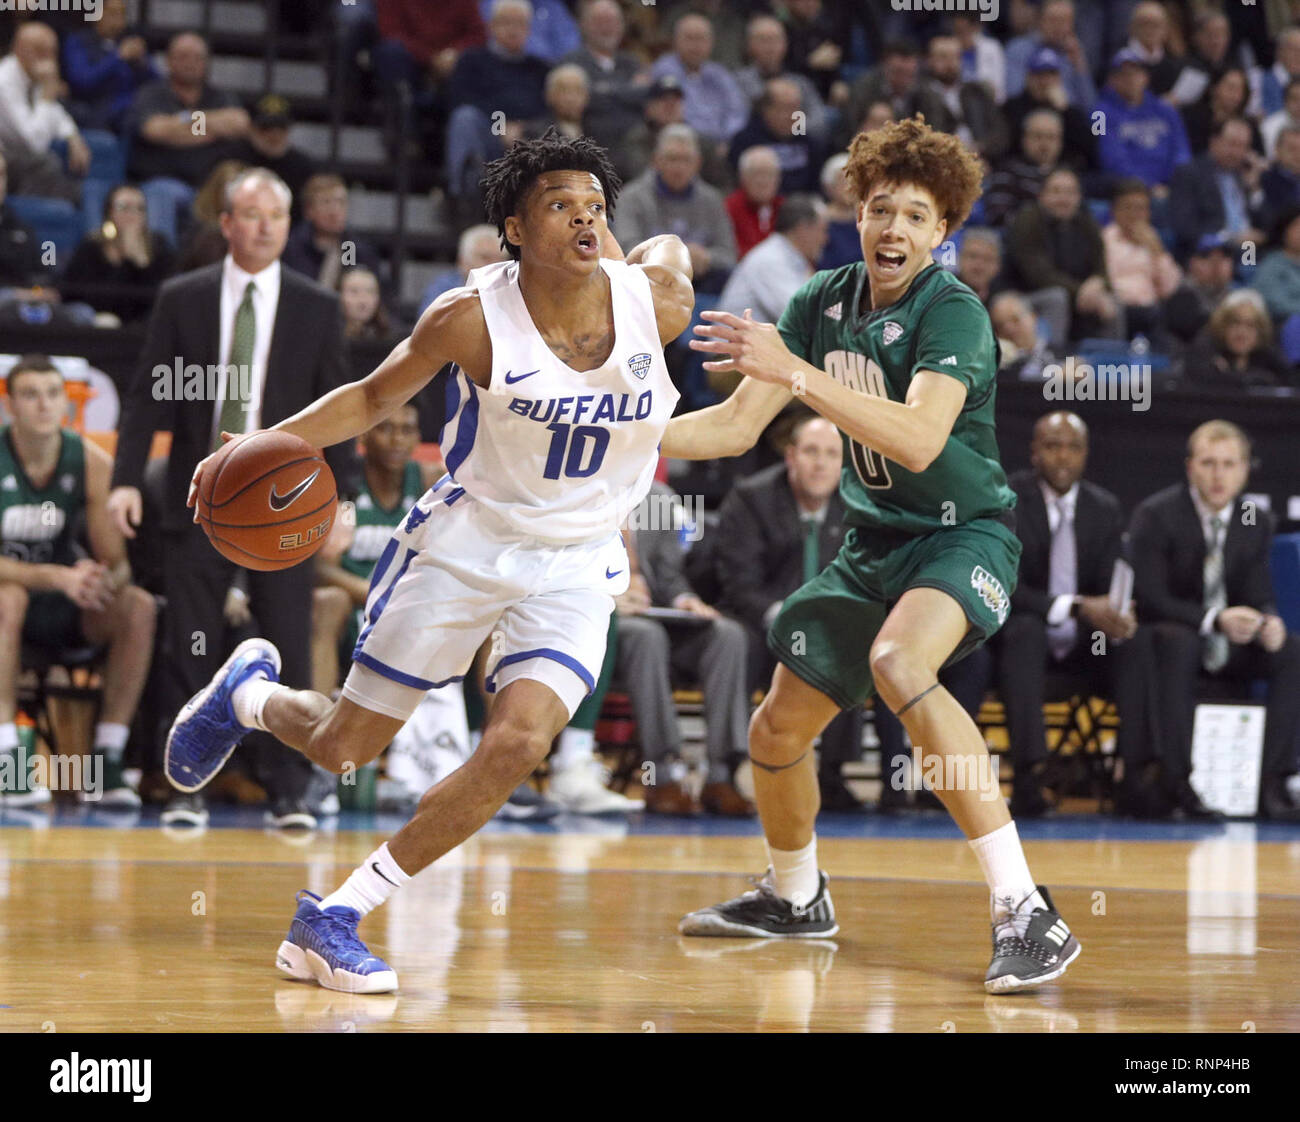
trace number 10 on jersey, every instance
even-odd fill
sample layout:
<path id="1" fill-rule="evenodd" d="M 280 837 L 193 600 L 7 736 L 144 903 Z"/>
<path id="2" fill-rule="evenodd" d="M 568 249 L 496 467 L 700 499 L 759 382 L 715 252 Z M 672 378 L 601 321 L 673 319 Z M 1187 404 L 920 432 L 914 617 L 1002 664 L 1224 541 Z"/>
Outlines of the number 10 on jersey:
<path id="1" fill-rule="evenodd" d="M 543 478 L 555 480 L 561 478 L 561 472 L 567 478 L 582 478 L 590 476 L 600 469 L 609 441 L 609 430 L 600 427 L 583 425 L 577 426 L 556 422 L 548 425 L 547 429 L 553 433 L 543 473 Z"/>

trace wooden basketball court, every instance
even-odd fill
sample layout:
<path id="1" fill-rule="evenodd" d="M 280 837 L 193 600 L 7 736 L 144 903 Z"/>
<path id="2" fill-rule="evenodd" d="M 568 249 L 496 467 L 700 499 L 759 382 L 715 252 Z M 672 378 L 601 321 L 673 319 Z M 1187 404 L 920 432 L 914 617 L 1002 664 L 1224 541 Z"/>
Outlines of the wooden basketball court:
<path id="1" fill-rule="evenodd" d="M 832 940 L 797 943 L 679 938 L 674 928 L 679 914 L 742 891 L 763 860 L 758 837 L 662 834 L 587 820 L 589 832 L 491 828 L 427 870 L 363 923 L 361 934 L 398 972 L 403 987 L 395 996 L 351 996 L 284 979 L 272 965 L 301 887 L 327 893 L 387 835 L 366 828 L 290 838 L 247 828 L 212 828 L 198 837 L 167 836 L 155 826 L 115 829 L 57 824 L 45 829 L 0 828 L 0 1030 L 78 1032 L 487 1030 L 640 1031 L 809 1030 L 1005 1032 L 1170 1031 L 1300 1031 L 1300 927 L 1300 832 L 1235 825 L 1217 829 L 1164 828 L 1143 839 L 1105 820 L 1080 821 L 1068 839 L 1025 835 L 1029 860 L 1082 941 L 1084 952 L 1064 979 L 1031 995 L 988 997 L 980 984 L 989 954 L 986 893 L 973 855 L 958 836 L 861 836 L 890 828 L 856 818 L 821 840 L 842 931 Z"/>

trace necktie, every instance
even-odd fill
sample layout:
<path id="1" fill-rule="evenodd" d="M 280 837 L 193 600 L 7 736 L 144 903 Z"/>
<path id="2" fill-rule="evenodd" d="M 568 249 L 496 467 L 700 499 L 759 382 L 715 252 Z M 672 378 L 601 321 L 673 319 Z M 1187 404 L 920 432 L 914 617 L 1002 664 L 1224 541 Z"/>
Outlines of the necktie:
<path id="1" fill-rule="evenodd" d="M 1061 496 L 1054 499 L 1053 503 L 1058 515 L 1056 528 L 1052 536 L 1049 560 L 1049 596 L 1053 598 L 1064 595 L 1073 596 L 1077 594 L 1077 555 L 1075 534 L 1072 519 L 1065 497 Z M 1057 660 L 1063 659 L 1075 643 L 1077 632 L 1077 620 L 1068 616 L 1063 622 L 1049 626 L 1047 630 L 1049 649 L 1053 658 Z"/>
<path id="2" fill-rule="evenodd" d="M 221 446 L 220 432 L 244 433 L 248 428 L 249 414 L 242 390 L 251 384 L 251 368 L 256 331 L 256 321 L 253 299 L 256 289 L 255 283 L 250 280 L 236 315 L 226 374 L 225 396 L 221 408 L 219 428 L 214 443 L 214 450 Z"/>
<path id="3" fill-rule="evenodd" d="M 1203 568 L 1204 605 L 1206 612 L 1228 607 L 1224 580 L 1223 548 L 1225 521 L 1216 515 L 1210 518 L 1211 537 Z M 1229 657 L 1229 639 L 1217 630 L 1208 634 L 1204 645 L 1202 661 L 1205 670 L 1212 673 L 1222 669 Z"/>
<path id="4" fill-rule="evenodd" d="M 804 532 L 803 551 L 803 582 L 806 583 L 818 574 L 820 570 L 819 534 L 820 526 L 818 519 L 809 517 L 803 519 Z"/>

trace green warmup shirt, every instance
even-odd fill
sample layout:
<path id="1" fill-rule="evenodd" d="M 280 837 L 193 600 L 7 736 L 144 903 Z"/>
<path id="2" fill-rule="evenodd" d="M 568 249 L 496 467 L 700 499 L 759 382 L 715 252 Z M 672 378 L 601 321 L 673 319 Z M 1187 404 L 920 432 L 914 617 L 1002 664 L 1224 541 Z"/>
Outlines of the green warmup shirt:
<path id="1" fill-rule="evenodd" d="M 921 534 L 982 518 L 1007 518 L 1016 501 L 999 461 L 994 422 L 994 399 L 998 353 L 990 318 L 977 296 L 951 273 L 934 264 L 921 270 L 902 299 L 878 311 L 860 312 L 868 276 L 864 261 L 816 274 L 796 292 L 777 326 L 790 351 L 852 390 L 904 402 L 913 376 L 922 369 L 949 374 L 967 386 L 967 398 L 940 455 L 922 473 L 911 472 L 847 436 L 840 490 L 849 525 Z"/>
<path id="2" fill-rule="evenodd" d="M 0 429 L 0 552 L 13 559 L 33 564 L 73 564 L 77 559 L 73 539 L 75 518 L 86 506 L 85 471 L 85 450 L 80 435 L 66 429 L 61 432 L 61 448 L 54 472 L 43 487 L 37 488 L 23 469 L 15 450 L 10 425 Z"/>
<path id="3" fill-rule="evenodd" d="M 348 572 L 368 580 L 375 564 L 379 560 L 395 529 L 425 491 L 419 464 L 412 460 L 406 464 L 402 479 L 402 493 L 396 505 L 385 509 L 370 490 L 363 475 L 360 490 L 354 503 L 355 519 L 355 531 L 351 545 L 340 560 L 340 566 Z"/>

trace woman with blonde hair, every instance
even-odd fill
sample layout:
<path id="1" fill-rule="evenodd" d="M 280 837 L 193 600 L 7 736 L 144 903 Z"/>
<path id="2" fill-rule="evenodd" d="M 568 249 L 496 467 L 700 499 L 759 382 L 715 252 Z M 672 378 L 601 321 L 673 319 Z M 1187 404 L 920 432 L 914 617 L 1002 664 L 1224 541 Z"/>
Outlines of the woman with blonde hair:
<path id="1" fill-rule="evenodd" d="M 1200 339 L 1187 357 L 1184 374 L 1187 383 L 1201 388 L 1230 389 L 1257 386 L 1267 387 L 1292 384 L 1292 371 L 1273 346 L 1273 325 L 1262 297 L 1251 289 L 1240 289 L 1228 293 L 1213 311 Z"/>
<path id="2" fill-rule="evenodd" d="M 227 158 L 215 166 L 196 195 L 192 208 L 193 222 L 185 238 L 176 271 L 183 273 L 223 260 L 228 248 L 220 227 L 220 216 L 224 206 L 227 185 L 250 166 L 241 161 Z"/>

